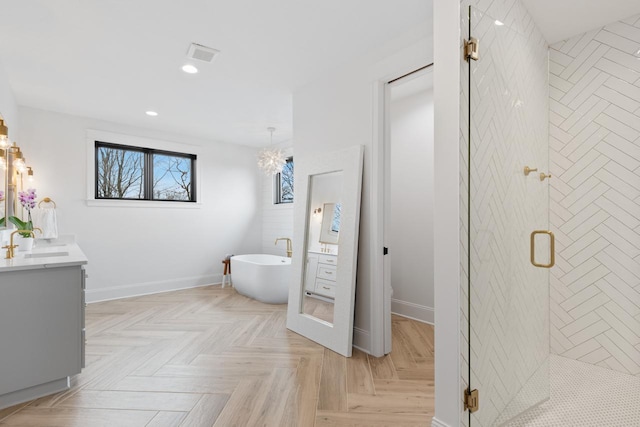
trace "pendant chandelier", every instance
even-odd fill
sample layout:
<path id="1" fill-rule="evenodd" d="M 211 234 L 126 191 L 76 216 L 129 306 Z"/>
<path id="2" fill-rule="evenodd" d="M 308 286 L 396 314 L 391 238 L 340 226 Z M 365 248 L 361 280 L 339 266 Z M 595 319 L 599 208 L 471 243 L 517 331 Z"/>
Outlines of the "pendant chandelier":
<path id="1" fill-rule="evenodd" d="M 258 166 L 263 170 L 266 175 L 274 175 L 281 172 L 286 162 L 286 157 L 280 149 L 274 148 L 265 148 L 258 154 Z M 273 144 L 273 133 L 276 128 L 270 127 L 266 129 L 270 132 L 270 137 L 271 147 Z"/>

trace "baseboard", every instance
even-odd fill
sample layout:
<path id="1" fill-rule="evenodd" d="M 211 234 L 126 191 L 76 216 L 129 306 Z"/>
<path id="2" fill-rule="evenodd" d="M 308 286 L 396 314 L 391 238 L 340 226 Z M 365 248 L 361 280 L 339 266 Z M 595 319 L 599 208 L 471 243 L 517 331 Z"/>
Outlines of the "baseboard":
<path id="1" fill-rule="evenodd" d="M 93 303 L 118 299 L 166 292 L 218 284 L 222 283 L 222 274 L 214 274 L 216 275 L 193 277 L 142 283 L 109 287 L 96 289 L 87 288 L 86 292 L 86 303 Z"/>
<path id="2" fill-rule="evenodd" d="M 369 354 L 371 353 L 371 337 L 370 332 L 356 327 L 353 327 L 353 347 L 357 348 L 357 349 Z"/>
<path id="3" fill-rule="evenodd" d="M 0 409 L 4 409 L 26 402 L 63 391 L 70 388 L 69 376 L 64 378 L 41 384 L 24 389 L 8 393 L 0 396 Z"/>
<path id="4" fill-rule="evenodd" d="M 447 424 L 439 420 L 435 417 L 432 418 L 431 427 L 452 427 Z"/>
<path id="5" fill-rule="evenodd" d="M 395 299 L 391 299 L 391 312 L 397 315 L 433 325 L 434 321 L 435 310 L 431 307 L 421 305 Z"/>

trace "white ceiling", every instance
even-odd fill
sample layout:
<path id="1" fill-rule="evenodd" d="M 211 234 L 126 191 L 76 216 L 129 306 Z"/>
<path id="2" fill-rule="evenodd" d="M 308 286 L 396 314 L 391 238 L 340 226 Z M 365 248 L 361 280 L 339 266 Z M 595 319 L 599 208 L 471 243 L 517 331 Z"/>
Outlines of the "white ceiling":
<path id="1" fill-rule="evenodd" d="M 0 57 L 20 105 L 91 117 L 168 132 L 245 145 L 262 146 L 268 144 L 267 126 L 275 126 L 274 143 L 291 139 L 292 117 L 291 94 L 296 88 L 320 77 L 328 71 L 397 37 L 415 33 L 421 26 L 426 34 L 431 31 L 432 0 L 322 0 L 186 0 L 181 2 L 168 0 L 23 0 L 2 2 L 2 24 L 0 28 Z M 523 0 L 548 41 L 552 43 L 640 12 L 640 0 Z M 219 57 L 211 64 L 199 64 L 200 74 L 188 75 L 179 70 L 186 60 L 186 50 L 192 41 L 221 50 Z M 146 109 L 160 112 L 157 118 L 146 117 Z"/>
<path id="2" fill-rule="evenodd" d="M 392 2 L 364 0 L 187 0 L 183 1 L 161 0 L 23 0 L 3 2 L 0 30 L 0 57 L 20 105 L 91 117 L 163 131 L 252 146 L 268 144 L 267 126 L 275 126 L 274 143 L 291 139 L 292 115 L 291 93 L 297 87 L 318 78 L 329 70 L 390 40 L 424 26 L 430 32 L 431 0 L 396 0 Z M 180 70 L 186 59 L 186 52 L 191 41 L 218 49 L 222 52 L 212 64 L 197 64 L 202 72 L 189 76 Z M 154 119 L 143 114 L 147 110 L 156 110 L 160 115 Z"/>
<path id="3" fill-rule="evenodd" d="M 640 13 L 640 1 L 636 0 L 522 0 L 549 44 L 557 42 L 588 31 Z"/>

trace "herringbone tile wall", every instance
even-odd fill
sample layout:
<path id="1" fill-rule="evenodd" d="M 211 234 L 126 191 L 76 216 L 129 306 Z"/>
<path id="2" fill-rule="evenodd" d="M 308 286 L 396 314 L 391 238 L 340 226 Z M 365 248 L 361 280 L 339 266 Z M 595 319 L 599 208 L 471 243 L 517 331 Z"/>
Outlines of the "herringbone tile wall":
<path id="1" fill-rule="evenodd" d="M 557 262 L 551 276 L 551 325 L 552 353 L 640 376 L 640 14 L 556 44 L 550 48 L 550 127 L 551 193 L 551 223 L 557 238 Z"/>

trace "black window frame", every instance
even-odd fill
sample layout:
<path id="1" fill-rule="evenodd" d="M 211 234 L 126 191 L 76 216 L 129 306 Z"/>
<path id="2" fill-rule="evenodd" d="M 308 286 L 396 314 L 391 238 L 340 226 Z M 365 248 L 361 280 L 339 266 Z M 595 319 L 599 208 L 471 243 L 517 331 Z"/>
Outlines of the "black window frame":
<path id="1" fill-rule="evenodd" d="M 282 182 L 281 180 L 282 172 L 278 172 L 274 178 L 274 204 L 289 204 L 294 203 L 295 197 L 295 193 L 292 187 L 293 192 L 291 200 L 282 200 Z M 294 163 L 293 156 L 286 157 L 286 163 Z M 294 167 L 295 169 L 295 164 Z"/>
<path id="2" fill-rule="evenodd" d="M 94 152 L 95 171 L 94 184 L 94 196 L 96 200 L 113 200 L 136 201 L 170 202 L 197 203 L 197 181 L 196 177 L 197 159 L 197 155 L 193 154 L 172 151 L 105 142 L 96 140 Z M 142 174 L 143 182 L 143 198 L 100 197 L 98 189 L 99 177 L 99 163 L 98 156 L 100 148 L 107 148 L 143 153 L 143 170 Z M 191 198 L 187 200 L 158 199 L 153 197 L 153 158 L 154 154 L 185 158 L 191 160 Z"/>

